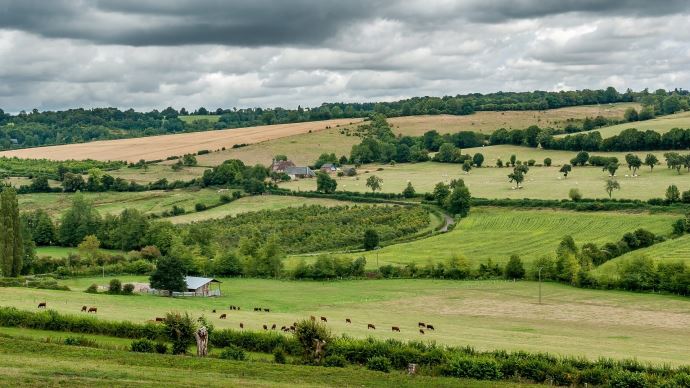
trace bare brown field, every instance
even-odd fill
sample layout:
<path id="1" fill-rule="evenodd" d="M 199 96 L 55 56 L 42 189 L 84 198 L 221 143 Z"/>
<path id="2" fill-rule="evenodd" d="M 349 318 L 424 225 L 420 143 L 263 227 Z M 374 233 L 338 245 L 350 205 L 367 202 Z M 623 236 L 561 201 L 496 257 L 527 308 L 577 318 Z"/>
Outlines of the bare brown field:
<path id="1" fill-rule="evenodd" d="M 429 130 L 435 129 L 440 133 L 450 133 L 468 130 L 485 133 L 491 133 L 498 128 L 515 129 L 522 129 L 532 125 L 544 127 L 564 128 L 568 119 L 583 119 L 587 117 L 595 117 L 599 115 L 609 118 L 622 118 L 625 110 L 629 107 L 641 108 L 638 103 L 618 103 L 616 104 L 593 105 L 570 107 L 541 111 L 481 111 L 467 116 L 439 115 L 409 116 L 390 118 L 388 120 L 394 128 L 394 132 L 404 135 L 418 136 Z"/>
<path id="2" fill-rule="evenodd" d="M 182 155 L 186 153 L 195 153 L 202 149 L 217 150 L 223 147 L 230 148 L 234 145 L 243 143 L 250 144 L 311 132 L 317 132 L 338 125 L 346 125 L 358 121 L 358 119 L 335 119 L 323 121 L 263 126 L 158 136 L 104 141 L 23 149 L 3 152 L 0 156 L 14 156 L 22 158 L 45 158 L 53 160 L 83 159 L 106 160 L 121 160 L 135 162 L 142 159 L 149 160 L 165 159 L 170 156 Z"/>

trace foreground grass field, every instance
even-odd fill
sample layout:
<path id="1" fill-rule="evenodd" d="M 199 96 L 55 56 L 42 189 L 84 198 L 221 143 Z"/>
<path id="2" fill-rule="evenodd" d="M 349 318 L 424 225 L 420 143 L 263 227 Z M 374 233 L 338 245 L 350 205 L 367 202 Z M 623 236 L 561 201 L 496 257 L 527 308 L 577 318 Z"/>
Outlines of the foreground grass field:
<path id="1" fill-rule="evenodd" d="M 356 368 L 331 368 L 285 365 L 263 362 L 242 362 L 214 359 L 134 353 L 124 351 L 97 349 L 40 343 L 35 341 L 0 338 L 0 381 L 22 386 L 130 387 L 134 385 L 141 387 L 184 387 L 197 386 L 220 387 L 291 387 L 295 386 L 312 387 L 341 387 L 345 385 L 377 387 L 413 387 L 418 386 L 455 387 L 459 384 L 465 387 L 522 387 L 528 385 L 515 383 L 489 382 L 450 378 L 433 378 L 421 376 L 410 377 L 398 372 L 387 374 Z"/>
<path id="2" fill-rule="evenodd" d="M 642 227 L 657 234 L 668 235 L 672 231 L 671 223 L 681 215 L 665 214 L 640 214 L 597 212 L 592 213 L 549 210 L 521 210 L 494 208 L 474 208 L 468 217 L 461 220 L 452 231 L 421 240 L 388 246 L 365 254 L 369 268 L 376 268 L 380 265 L 388 264 L 401 265 L 412 263 L 422 266 L 430 262 L 446 261 L 453 255 L 463 255 L 469 260 L 473 267 L 489 259 L 499 263 L 506 263 L 511 254 L 518 254 L 527 265 L 541 256 L 553 254 L 564 235 L 571 235 L 578 245 L 588 242 L 601 243 L 618 241 L 623 234 Z M 289 258 L 289 262 L 292 266 L 301 257 Z M 362 253 L 353 253 L 352 257 L 359 257 Z"/>
<path id="3" fill-rule="evenodd" d="M 171 311 L 187 311 L 196 316 L 204 314 L 219 328 L 237 328 L 242 321 L 249 330 L 261 330 L 261 325 L 275 323 L 279 326 L 313 315 L 327 317 L 334 333 L 358 337 L 395 338 L 403 340 L 428 340 L 447 345 L 470 345 L 482 350 L 497 349 L 520 350 L 583 356 L 592 359 L 602 356 L 618 358 L 636 358 L 640 360 L 677 365 L 687 362 L 687 350 L 690 345 L 690 300 L 660 295 L 578 289 L 563 285 L 548 283 L 543 284 L 543 305 L 538 304 L 536 282 L 411 280 L 393 280 L 309 282 L 244 279 L 221 279 L 224 296 L 217 298 L 168 298 L 145 295 L 131 296 L 94 295 L 82 292 L 90 283 L 107 284 L 108 278 L 89 278 L 64 281 L 75 291 L 60 291 L 2 288 L 2 305 L 34 310 L 36 301 L 47 301 L 49 307 L 63 313 L 77 314 L 82 305 L 99 306 L 98 319 L 127 320 L 143 322 Z M 421 336 L 415 327 L 418 321 L 433 323 L 437 330 Z M 271 313 L 258 313 L 251 311 L 254 306 L 270 307 Z M 124 281 L 146 282 L 146 277 L 120 277 Z M 228 320 L 219 320 L 212 310 L 228 314 Z M 240 305 L 242 311 L 229 311 L 225 309 L 229 304 Z M 390 333 L 391 325 L 401 326 L 401 333 Z M 376 331 L 366 329 L 366 323 L 376 324 Z M 345 324 L 345 318 L 352 318 L 352 325 Z"/>
<path id="4" fill-rule="evenodd" d="M 366 185 L 367 176 L 375 175 L 383 179 L 381 192 L 401 193 L 409 181 L 419 193 L 432 192 L 435 185 L 439 182 L 449 183 L 452 179 L 463 178 L 473 197 L 518 199 L 525 198 L 558 199 L 568 199 L 569 190 L 576 187 L 585 198 L 609 198 L 603 187 L 609 175 L 597 167 L 575 167 L 566 179 L 559 172 L 559 167 L 531 167 L 522 185 L 523 189 L 518 190 L 514 189 L 515 184 L 509 182 L 508 175 L 513 169 L 507 167 L 501 168 L 492 167 L 474 168 L 468 175 L 463 172 L 460 165 L 429 162 L 424 163 L 388 165 L 366 165 L 361 168 L 358 176 L 338 178 L 338 190 L 362 192 L 371 191 Z M 654 198 L 663 198 L 667 187 L 673 183 L 682 191 L 690 189 L 687 172 L 680 175 L 664 166 L 657 166 L 652 173 L 646 167 L 638 171 L 638 176 L 633 178 L 624 176 L 631 173 L 623 165 L 618 171 L 616 177 L 622 189 L 613 193 L 613 198 L 645 199 Z M 282 187 L 297 191 L 316 190 L 316 179 L 303 179 L 280 184 Z"/>
<path id="5" fill-rule="evenodd" d="M 535 124 L 540 127 L 563 128 L 568 124 L 568 120 L 581 120 L 587 117 L 595 117 L 600 115 L 607 118 L 616 119 L 622 119 L 625 111 L 628 107 L 634 107 L 640 110 L 640 105 L 636 103 L 618 103 L 614 104 L 592 105 L 570 107 L 539 111 L 480 111 L 470 115 L 461 116 L 447 115 L 404 116 L 389 119 L 395 133 L 404 135 L 419 136 L 429 130 L 437 130 L 440 134 L 464 131 L 474 131 L 488 134 L 500 128 L 513 129 L 523 129 Z"/>

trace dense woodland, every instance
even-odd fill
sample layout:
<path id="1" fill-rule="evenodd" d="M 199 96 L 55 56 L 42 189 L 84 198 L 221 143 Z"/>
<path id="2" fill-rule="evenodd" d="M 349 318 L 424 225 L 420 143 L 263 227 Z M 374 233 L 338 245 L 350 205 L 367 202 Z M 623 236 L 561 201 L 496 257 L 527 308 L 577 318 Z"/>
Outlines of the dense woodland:
<path id="1" fill-rule="evenodd" d="M 418 97 L 392 102 L 368 103 L 325 103 L 318 107 L 310 108 L 285 109 L 280 107 L 271 109 L 257 108 L 209 110 L 203 107 L 190 112 L 186 108 L 176 109 L 169 107 L 161 111 L 137 112 L 132 109 L 122 110 L 115 108 L 72 109 L 63 111 L 23 111 L 15 115 L 9 114 L 0 109 L 0 149 L 86 142 L 91 141 L 240 127 L 322 120 L 337 118 L 367 117 L 374 113 L 380 113 L 389 116 L 439 114 L 467 115 L 477 111 L 540 110 L 571 106 L 639 101 L 648 106 L 659 106 L 659 111 L 680 110 L 687 106 L 688 91 L 682 90 L 667 91 L 662 89 L 652 92 L 645 90 L 638 92 L 628 91 L 621 93 L 610 87 L 604 90 L 590 90 L 551 92 L 540 91 L 528 92 L 504 92 L 436 97 Z M 199 115 L 199 120 L 182 120 L 180 116 Z M 639 114 L 641 120 L 655 112 L 644 111 Z M 218 116 L 217 120 L 203 119 L 210 115 Z M 665 102 L 668 97 L 674 98 Z"/>

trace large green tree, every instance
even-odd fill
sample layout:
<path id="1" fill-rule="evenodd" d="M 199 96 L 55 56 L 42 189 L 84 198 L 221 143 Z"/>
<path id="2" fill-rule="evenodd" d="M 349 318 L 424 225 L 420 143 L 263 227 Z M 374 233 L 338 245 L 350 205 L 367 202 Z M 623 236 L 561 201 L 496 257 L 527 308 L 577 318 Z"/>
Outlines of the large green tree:
<path id="1" fill-rule="evenodd" d="M 164 257 L 158 260 L 157 267 L 150 277 L 150 286 L 155 289 L 173 291 L 186 291 L 185 275 L 184 270 L 185 264 L 177 257 L 171 256 L 169 257 Z"/>
<path id="2" fill-rule="evenodd" d="M 62 215 L 59 232 L 59 237 L 62 244 L 69 246 L 76 246 L 83 241 L 87 235 L 97 235 L 101 221 L 100 215 L 93 207 L 91 203 L 85 200 L 82 195 L 79 194 L 74 196 L 72 206 Z"/>
<path id="3" fill-rule="evenodd" d="M 337 187 L 337 183 L 335 179 L 331 178 L 327 173 L 321 172 L 317 172 L 317 191 L 322 192 L 327 194 L 334 193 Z"/>
<path id="4" fill-rule="evenodd" d="M 22 231 L 17 196 L 16 191 L 10 187 L 5 187 L 0 194 L 0 260 L 2 272 L 2 276 L 11 277 L 15 277 L 20 274 L 22 267 L 23 248 Z"/>

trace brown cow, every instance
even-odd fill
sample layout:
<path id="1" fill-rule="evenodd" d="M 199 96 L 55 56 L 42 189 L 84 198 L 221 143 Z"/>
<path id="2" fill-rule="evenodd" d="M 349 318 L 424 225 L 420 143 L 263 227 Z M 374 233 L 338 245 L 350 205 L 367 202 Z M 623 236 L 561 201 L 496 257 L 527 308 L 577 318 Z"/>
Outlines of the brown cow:
<path id="1" fill-rule="evenodd" d="M 213 308 L 212 313 L 216 313 L 217 312 L 215 308 L 214 310 Z"/>
<path id="2" fill-rule="evenodd" d="M 88 313 L 97 313 L 97 308 L 95 307 L 91 307 L 88 309 Z"/>
<path id="3" fill-rule="evenodd" d="M 261 311 L 261 309 L 256 307 L 254 307 L 254 311 L 257 312 L 257 311 Z"/>
<path id="4" fill-rule="evenodd" d="M 268 330 L 268 326 L 265 324 L 264 323 L 263 328 L 264 330 Z"/>
<path id="5" fill-rule="evenodd" d="M 41 302 L 38 304 L 38 308 L 45 308 L 47 307 L 47 303 L 45 302 Z"/>
<path id="6" fill-rule="evenodd" d="M 327 322 L 327 318 L 322 316 L 320 318 L 321 321 L 326 322 Z"/>
<path id="7" fill-rule="evenodd" d="M 287 328 L 285 327 L 287 326 L 281 326 L 280 330 L 284 332 L 285 332 Z"/>
<path id="8" fill-rule="evenodd" d="M 392 331 L 395 332 L 400 332 L 400 328 L 396 326 L 392 326 Z"/>
<path id="9" fill-rule="evenodd" d="M 421 335 L 425 334 L 424 330 L 420 328 L 419 330 L 420 334 L 423 334 Z"/>
<path id="10" fill-rule="evenodd" d="M 82 312 L 86 312 L 87 310 L 87 306 L 82 306 L 81 311 Z"/>
<path id="11" fill-rule="evenodd" d="M 160 317 L 156 317 L 155 320 L 157 322 L 163 322 L 164 320 L 164 318 Z"/>
<path id="12" fill-rule="evenodd" d="M 264 308 L 263 311 L 266 312 L 270 312 L 270 309 L 268 308 Z"/>
<path id="13" fill-rule="evenodd" d="M 423 322 L 418 322 L 418 327 L 422 327 L 420 328 L 426 327 L 425 323 Z"/>
<path id="14" fill-rule="evenodd" d="M 317 320 L 316 319 L 316 317 L 314 316 L 310 316 L 310 319 L 313 321 Z"/>
<path id="15" fill-rule="evenodd" d="M 375 325 L 369 323 L 367 327 L 367 329 L 371 329 L 375 330 L 376 329 Z"/>
<path id="16" fill-rule="evenodd" d="M 239 325 L 242 330 L 244 328 L 244 324 L 242 323 L 239 324 Z"/>
<path id="17" fill-rule="evenodd" d="M 275 330 L 276 328 L 276 324 L 272 324 L 271 329 L 271 330 Z"/>
<path id="18" fill-rule="evenodd" d="M 350 318 L 346 318 L 346 322 L 347 324 L 351 324 L 351 319 Z"/>
<path id="19" fill-rule="evenodd" d="M 427 324 L 426 327 L 428 330 L 435 330 L 434 326 L 429 324 Z"/>
<path id="20" fill-rule="evenodd" d="M 227 317 L 228 316 L 224 313 L 220 315 L 219 319 L 226 319 Z"/>

